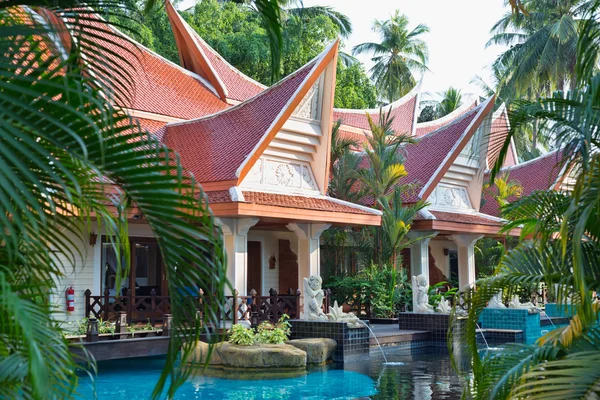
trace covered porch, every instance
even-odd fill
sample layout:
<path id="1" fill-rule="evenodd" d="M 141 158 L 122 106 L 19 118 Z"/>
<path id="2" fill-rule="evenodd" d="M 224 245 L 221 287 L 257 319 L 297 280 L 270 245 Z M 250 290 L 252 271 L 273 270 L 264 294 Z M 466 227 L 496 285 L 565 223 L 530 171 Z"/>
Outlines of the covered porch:
<path id="1" fill-rule="evenodd" d="M 476 280 L 475 247 L 477 241 L 485 237 L 500 237 L 507 234 L 512 235 L 517 235 L 521 232 L 517 230 L 502 234 L 503 220 L 499 218 L 477 212 L 459 213 L 436 211 L 427 211 L 427 212 L 414 221 L 409 237 L 428 237 L 413 244 L 407 253 L 409 259 L 407 263 L 410 267 L 410 274 L 416 276 L 422 274 L 426 276 L 430 285 L 443 281 L 448 281 L 457 283 L 460 289 L 474 285 Z"/>

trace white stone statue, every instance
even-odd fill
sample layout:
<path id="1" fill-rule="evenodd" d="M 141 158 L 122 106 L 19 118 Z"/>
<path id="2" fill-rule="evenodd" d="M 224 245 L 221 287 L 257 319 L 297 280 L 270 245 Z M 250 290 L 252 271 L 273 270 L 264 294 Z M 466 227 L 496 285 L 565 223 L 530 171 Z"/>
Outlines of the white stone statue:
<path id="1" fill-rule="evenodd" d="M 442 299 L 438 305 L 436 309 L 436 312 L 445 314 L 449 314 L 451 310 L 451 308 L 450 301 L 448 300 Z"/>
<path id="2" fill-rule="evenodd" d="M 433 308 L 428 302 L 428 282 L 426 277 L 422 274 L 416 277 L 414 275 L 412 278 L 413 300 L 413 311 L 417 313 L 430 313 L 435 312 Z"/>
<path id="3" fill-rule="evenodd" d="M 324 297 L 324 293 L 322 289 L 322 277 L 315 275 L 311 275 L 310 278 L 304 278 L 304 317 L 308 320 L 328 320 L 327 316 L 323 313 L 322 308 Z"/>
<path id="4" fill-rule="evenodd" d="M 490 300 L 488 304 L 487 308 L 506 308 L 502 301 L 502 290 L 501 290 L 493 296 Z"/>
<path id="5" fill-rule="evenodd" d="M 353 328 L 358 327 L 362 325 L 358 317 L 357 317 L 352 313 L 344 313 L 341 306 L 338 306 L 337 301 L 334 301 L 334 305 L 330 307 L 330 311 L 327 315 L 328 321 L 337 322 L 346 322 L 349 328 Z"/>
<path id="6" fill-rule="evenodd" d="M 534 310 L 538 310 L 538 309 L 533 303 L 529 302 L 525 303 L 521 303 L 518 295 L 514 295 L 511 300 L 509 304 L 509 308 L 514 309 L 523 309 Z"/>

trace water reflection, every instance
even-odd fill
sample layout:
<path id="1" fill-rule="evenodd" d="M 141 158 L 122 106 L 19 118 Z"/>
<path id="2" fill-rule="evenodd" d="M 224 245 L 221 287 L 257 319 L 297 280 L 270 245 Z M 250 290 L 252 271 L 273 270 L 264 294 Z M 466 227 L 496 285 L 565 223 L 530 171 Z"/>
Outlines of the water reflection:
<path id="1" fill-rule="evenodd" d="M 443 349 L 405 350 L 386 348 L 386 357 L 390 363 L 384 365 L 383 357 L 377 352 L 372 352 L 370 357 L 353 363 L 314 369 L 305 375 L 292 378 L 263 380 L 259 379 L 249 380 L 227 379 L 204 376 L 195 376 L 177 392 L 175 399 L 225 399 L 229 400 L 248 399 L 252 400 L 267 399 L 350 399 L 359 398 L 376 400 L 405 399 L 425 400 L 432 399 L 459 399 L 462 392 L 461 380 L 452 368 L 447 351 Z M 96 384 L 98 399 L 117 399 L 132 400 L 148 398 L 164 364 L 164 360 L 159 358 L 148 358 L 99 363 L 99 374 Z M 87 379 L 83 378 L 79 388 L 82 399 L 93 398 L 93 391 Z"/>
<path id="2" fill-rule="evenodd" d="M 369 397 L 374 400 L 401 399 L 427 400 L 432 399 L 460 399 L 463 388 L 462 382 L 457 373 L 453 370 L 447 350 L 442 348 L 436 349 L 395 350 L 389 348 L 385 350 L 389 363 L 399 363 L 396 365 L 384 364 L 382 358 L 373 353 L 368 362 L 358 362 L 344 365 L 345 369 L 368 375 L 377 381 L 378 394 Z"/>

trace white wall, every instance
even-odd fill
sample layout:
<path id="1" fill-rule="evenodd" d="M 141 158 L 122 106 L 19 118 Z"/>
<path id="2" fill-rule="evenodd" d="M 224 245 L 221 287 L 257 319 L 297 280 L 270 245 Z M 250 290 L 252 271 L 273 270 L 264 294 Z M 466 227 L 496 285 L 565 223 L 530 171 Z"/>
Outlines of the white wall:
<path id="1" fill-rule="evenodd" d="M 456 250 L 457 248 L 456 244 L 450 240 L 440 239 L 437 238 L 430 241 L 429 245 L 431 252 L 431 254 L 435 260 L 437 268 L 447 277 L 449 278 L 450 276 L 449 257 L 444 255 L 444 248 L 451 250 Z"/>
<path id="2" fill-rule="evenodd" d="M 101 295 L 101 237 L 105 230 L 98 232 L 96 223 L 92 223 L 92 231 L 98 234 L 97 240 L 95 246 L 90 246 L 87 233 L 83 243 L 73 237 L 71 238 L 77 246 L 82 254 L 82 257 L 74 250 L 75 260 L 75 265 L 67 261 L 68 257 L 64 254 L 57 254 L 58 259 L 65 263 L 64 277 L 56 277 L 56 290 L 52 293 L 51 300 L 57 310 L 56 319 L 60 321 L 72 322 L 80 320 L 85 317 L 85 299 L 84 292 L 88 289 L 92 290 L 92 295 Z M 150 227 L 146 224 L 129 224 L 129 235 L 140 237 L 153 237 Z M 75 292 L 75 311 L 70 313 L 66 313 L 66 302 L 65 291 L 71 284 L 74 288 Z"/>
<path id="3" fill-rule="evenodd" d="M 280 269 L 279 262 L 279 240 L 281 239 L 290 241 L 291 248 L 297 255 L 297 236 L 293 232 L 277 231 L 267 231 L 253 230 L 251 229 L 248 234 L 248 241 L 261 241 L 262 259 L 262 293 L 259 295 L 268 295 L 269 288 L 274 288 L 279 290 L 279 273 Z M 273 254 L 277 260 L 276 267 L 275 269 L 269 269 L 268 261 Z"/>

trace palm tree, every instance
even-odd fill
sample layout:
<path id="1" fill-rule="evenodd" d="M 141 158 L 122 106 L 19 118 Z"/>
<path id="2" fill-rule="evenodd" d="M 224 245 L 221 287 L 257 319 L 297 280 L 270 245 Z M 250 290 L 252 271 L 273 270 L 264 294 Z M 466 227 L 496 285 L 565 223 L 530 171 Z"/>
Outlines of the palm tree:
<path id="1" fill-rule="evenodd" d="M 333 168 L 336 163 L 347 153 L 353 149 L 356 149 L 359 145 L 358 141 L 354 139 L 346 137 L 342 137 L 339 130 L 342 124 L 342 120 L 337 120 L 334 124 L 332 128 L 331 139 L 331 155 L 330 164 L 331 172 L 333 172 Z"/>
<path id="2" fill-rule="evenodd" d="M 372 53 L 372 60 L 375 64 L 370 70 L 372 78 L 381 94 L 387 101 L 392 102 L 408 92 L 416 85 L 414 74 L 427 71 L 428 53 L 427 44 L 419 37 L 430 31 L 426 25 L 420 24 L 412 30 L 408 30 L 409 19 L 397 11 L 386 21 L 374 21 L 373 30 L 380 35 L 381 43 L 370 42 L 359 44 L 353 48 L 353 54 Z"/>
<path id="3" fill-rule="evenodd" d="M 495 67 L 503 71 L 500 83 L 500 92 L 506 86 L 518 96 L 524 96 L 533 99 L 542 94 L 550 95 L 554 89 L 562 90 L 571 87 L 575 79 L 574 71 L 576 62 L 579 18 L 582 8 L 582 0 L 525 0 L 521 3 L 527 10 L 529 14 L 509 12 L 491 28 L 493 35 L 487 45 L 507 45 L 511 47 L 501 54 L 494 63 Z"/>
<path id="4" fill-rule="evenodd" d="M 25 8 L 13 2 L 0 2 L 0 53 L 4 55 L 0 60 L 0 162 L 2 166 L 0 192 L 0 342 L 0 398 L 71 398 L 77 387 L 76 365 L 63 336 L 62 326 L 52 318 L 55 312 L 49 297 L 56 288 L 56 282 L 73 268 L 76 260 L 84 258 L 76 249 L 88 241 L 92 219 L 96 220 L 114 240 L 114 250 L 128 255 L 127 216 L 134 205 L 144 215 L 160 246 L 171 292 L 203 282 L 212 285 L 220 303 L 225 283 L 223 246 L 200 187 L 182 167 L 177 156 L 147 132 L 121 106 L 133 89 L 127 71 L 127 60 L 104 57 L 115 48 L 104 48 L 92 37 L 113 35 L 93 8 L 107 8 L 114 13 L 123 12 L 124 3 L 66 0 L 51 6 L 45 1 L 29 2 Z M 195 299 L 190 296 L 173 296 L 171 300 L 176 334 L 171 337 L 165 368 L 154 391 L 154 398 L 166 391 L 170 397 L 192 372 L 177 365 L 183 342 L 193 343 L 202 324 L 196 315 Z M 128 262 L 120 266 L 120 279 L 128 275 Z M 206 320 L 214 320 L 215 310 L 207 310 Z M 193 350 L 186 347 L 184 356 Z M 113 187 L 119 192 L 111 195 Z M 63 21 L 69 21 L 69 30 Z"/>
<path id="5" fill-rule="evenodd" d="M 462 95 L 461 90 L 453 87 L 449 87 L 448 89 L 441 93 L 442 99 L 439 104 L 439 118 L 449 114 L 459 108 L 462 104 Z"/>
<path id="6" fill-rule="evenodd" d="M 412 139 L 405 135 L 396 135 L 391 126 L 393 118 L 380 111 L 379 122 L 375 123 L 369 114 L 366 114 L 370 128 L 371 135 L 366 135 L 366 143 L 362 165 L 356 172 L 356 176 L 367 192 L 371 202 L 376 207 L 378 207 L 378 200 L 389 194 L 402 177 L 406 176 L 406 171 L 403 162 L 403 157 L 400 151 L 400 146 L 406 143 L 411 143 Z"/>
<path id="7" fill-rule="evenodd" d="M 513 124 L 507 138 L 507 143 L 519 127 L 537 119 L 547 122 L 557 146 L 562 148 L 563 158 L 559 166 L 565 175 L 576 171 L 576 183 L 571 193 L 550 192 L 535 192 L 505 206 L 503 216 L 510 221 L 505 230 L 520 227 L 529 240 L 523 240 L 501 259 L 498 275 L 477 281 L 477 291 L 470 290 L 463 294 L 470 304 L 465 335 L 473 376 L 466 390 L 474 398 L 524 398 L 537 399 L 560 398 L 594 398 L 600 393 L 597 383 L 600 378 L 597 362 L 600 358 L 600 305 L 593 301 L 592 294 L 600 285 L 600 123 L 600 100 L 597 95 L 600 88 L 600 74 L 591 75 L 596 71 L 589 62 L 596 59 L 600 39 L 597 18 L 600 1 L 595 1 L 583 15 L 587 20 L 580 32 L 576 70 L 576 88 L 566 93 L 560 92 L 534 102 L 522 100 L 516 103 L 511 120 Z M 569 325 L 553 330 L 532 345 L 511 345 L 482 359 L 477 351 L 475 334 L 480 313 L 492 296 L 500 290 L 521 285 L 543 283 L 552 288 L 557 285 L 557 304 L 565 305 L 571 296 L 576 313 Z M 506 146 L 492 172 L 493 178 L 500 170 Z M 449 337 L 449 343 L 458 337 Z"/>
<path id="8" fill-rule="evenodd" d="M 407 175 L 403 164 L 404 158 L 401 152 L 400 146 L 406 143 L 411 143 L 413 139 L 404 135 L 397 135 L 391 127 L 393 119 L 388 111 L 387 116 L 381 109 L 378 123 L 374 122 L 369 114 L 366 114 L 372 135 L 366 135 L 366 145 L 359 168 L 354 173 L 359 186 L 364 192 L 363 202 L 369 203 L 378 208 L 382 208 L 381 204 L 390 201 L 385 199 L 392 195 L 401 178 Z M 384 245 L 384 231 L 380 228 L 366 229 L 362 231 L 369 236 L 370 240 L 366 237 L 363 241 L 371 253 L 373 261 L 381 267 L 384 263 L 385 258 L 383 253 Z"/>
<path id="9" fill-rule="evenodd" d="M 500 207 L 502 207 L 509 203 L 509 199 L 522 197 L 523 189 L 522 185 L 517 180 L 510 180 L 510 173 L 506 173 L 494 178 L 493 185 L 489 184 L 484 185 L 484 192 L 494 199 Z"/>

